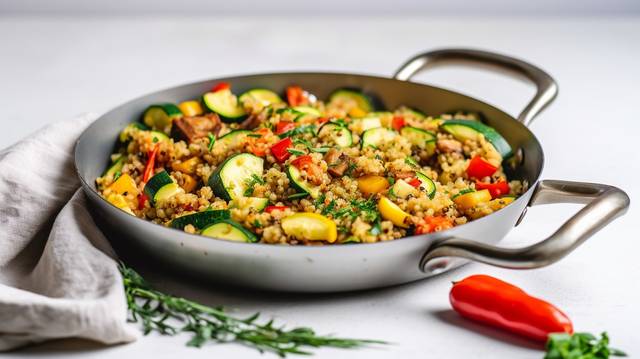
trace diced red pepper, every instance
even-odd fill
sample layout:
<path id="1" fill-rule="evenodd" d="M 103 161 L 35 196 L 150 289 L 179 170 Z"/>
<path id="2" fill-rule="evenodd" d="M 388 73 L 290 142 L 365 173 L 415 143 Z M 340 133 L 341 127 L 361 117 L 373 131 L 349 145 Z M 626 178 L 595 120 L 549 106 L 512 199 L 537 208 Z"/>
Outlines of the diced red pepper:
<path id="1" fill-rule="evenodd" d="M 265 212 L 270 213 L 274 211 L 283 211 L 289 208 L 288 206 L 267 206 L 264 211 Z"/>
<path id="2" fill-rule="evenodd" d="M 146 163 L 143 175 L 143 182 L 146 183 L 150 178 L 154 170 L 155 166 L 155 159 L 159 150 L 159 144 L 156 144 L 153 149 L 149 152 L 147 163 Z"/>
<path id="3" fill-rule="evenodd" d="M 215 92 L 227 89 L 230 89 L 231 86 L 230 83 L 226 82 L 222 82 L 218 83 L 212 87 L 211 92 Z"/>
<path id="4" fill-rule="evenodd" d="M 316 120 L 318 124 L 323 124 L 329 121 L 329 118 L 325 117 L 321 117 Z"/>
<path id="5" fill-rule="evenodd" d="M 145 204 L 148 200 L 148 198 L 146 194 L 142 193 L 143 194 L 138 195 L 138 209 L 141 210 L 144 208 Z"/>
<path id="6" fill-rule="evenodd" d="M 293 146 L 291 138 L 288 137 L 280 141 L 275 144 L 270 148 L 271 152 L 278 162 L 281 163 L 285 162 L 291 155 L 291 154 L 287 149 Z"/>
<path id="7" fill-rule="evenodd" d="M 280 135 L 281 134 L 289 131 L 295 128 L 296 127 L 294 123 L 289 121 L 281 121 L 276 124 L 276 134 Z"/>
<path id="8" fill-rule="evenodd" d="M 474 156 L 470 162 L 466 170 L 469 177 L 474 178 L 480 179 L 492 175 L 496 172 L 498 168 L 494 166 L 483 158 L 479 156 Z"/>
<path id="9" fill-rule="evenodd" d="M 290 163 L 292 164 L 292 165 L 301 170 L 305 168 L 306 165 L 312 164 L 312 157 L 309 155 L 304 155 L 298 157 Z"/>
<path id="10" fill-rule="evenodd" d="M 286 94 L 288 102 L 290 106 L 297 106 L 307 104 L 308 102 L 307 94 L 305 92 L 301 87 L 297 86 L 289 86 L 286 90 Z"/>
<path id="11" fill-rule="evenodd" d="M 416 177 L 415 177 L 405 181 L 407 181 L 407 183 L 416 188 L 420 186 L 422 182 Z"/>
<path id="12" fill-rule="evenodd" d="M 510 187 L 506 181 L 502 180 L 495 183 L 487 183 L 476 181 L 475 186 L 476 190 L 481 190 L 488 189 L 493 199 L 505 195 L 510 192 Z"/>
<path id="13" fill-rule="evenodd" d="M 393 129 L 397 131 L 401 131 L 399 130 L 406 125 L 404 118 L 405 117 L 399 116 L 394 116 L 391 124 Z"/>
<path id="14" fill-rule="evenodd" d="M 453 227 L 453 221 L 449 218 L 445 216 L 425 216 L 422 221 L 419 222 L 416 227 L 416 234 L 422 234 L 429 233 L 437 231 L 445 230 Z"/>
<path id="15" fill-rule="evenodd" d="M 271 131 L 267 128 L 260 128 L 252 132 L 254 133 L 262 135 L 258 138 L 254 137 L 247 137 L 247 147 L 250 152 L 257 156 L 262 157 L 266 155 L 267 146 L 265 142 L 265 138 Z"/>

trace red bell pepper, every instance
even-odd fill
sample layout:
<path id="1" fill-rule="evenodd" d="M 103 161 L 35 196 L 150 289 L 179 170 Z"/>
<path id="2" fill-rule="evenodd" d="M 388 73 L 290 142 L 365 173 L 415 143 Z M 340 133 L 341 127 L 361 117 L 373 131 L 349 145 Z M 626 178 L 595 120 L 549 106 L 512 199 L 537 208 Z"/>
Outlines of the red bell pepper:
<path id="1" fill-rule="evenodd" d="M 406 125 L 406 123 L 404 117 L 400 116 L 394 116 L 391 124 L 393 129 L 397 130 L 395 131 L 400 131 L 400 129 Z"/>
<path id="2" fill-rule="evenodd" d="M 506 181 L 502 180 L 495 183 L 487 183 L 479 181 L 476 181 L 475 186 L 476 190 L 481 190 L 488 189 L 493 199 L 494 198 L 497 198 L 510 192 L 510 187 Z"/>
<path id="3" fill-rule="evenodd" d="M 138 209 L 141 210 L 144 208 L 145 204 L 148 200 L 148 198 L 146 194 L 143 193 L 138 195 Z"/>
<path id="4" fill-rule="evenodd" d="M 434 232 L 448 229 L 453 227 L 453 220 L 448 217 L 444 216 L 425 216 L 422 221 L 419 222 L 416 227 L 416 234 L 421 234 L 430 233 Z"/>
<path id="5" fill-rule="evenodd" d="M 230 89 L 231 85 L 227 82 L 221 82 L 219 83 L 218 83 L 212 87 L 211 92 L 215 92 L 227 89 Z"/>
<path id="6" fill-rule="evenodd" d="M 406 181 L 407 183 L 416 188 L 420 186 L 422 182 L 416 177 L 414 177 Z"/>
<path id="7" fill-rule="evenodd" d="M 296 127 L 294 123 L 289 121 L 281 121 L 276 124 L 276 134 L 280 135 L 281 134 L 289 131 L 295 128 Z"/>
<path id="8" fill-rule="evenodd" d="M 290 163 L 292 164 L 292 165 L 301 170 L 302 170 L 307 166 L 312 163 L 312 157 L 309 155 L 303 155 L 298 157 Z"/>
<path id="9" fill-rule="evenodd" d="M 302 88 L 298 86 L 289 86 L 286 90 L 286 94 L 288 102 L 290 106 L 297 106 L 307 104 L 308 100 L 306 92 Z"/>
<path id="10" fill-rule="evenodd" d="M 268 213 L 270 213 L 274 211 L 283 211 L 289 208 L 288 206 L 267 206 L 264 211 Z"/>
<path id="11" fill-rule="evenodd" d="M 291 138 L 287 137 L 287 138 L 283 139 L 275 144 L 270 148 L 271 152 L 278 162 L 281 163 L 285 162 L 291 155 L 291 154 L 287 149 L 293 146 Z"/>
<path id="12" fill-rule="evenodd" d="M 464 317 L 516 333 L 544 343 L 550 333 L 573 333 L 572 322 L 562 311 L 546 301 L 530 296 L 520 288 L 495 278 L 485 275 L 473 275 L 459 282 L 455 282 L 450 292 L 450 301 L 454 310 Z"/>
<path id="13" fill-rule="evenodd" d="M 154 170 L 155 166 L 155 159 L 159 150 L 159 144 L 156 144 L 153 149 L 149 152 L 147 163 L 146 163 L 143 175 L 143 182 L 146 183 L 150 178 Z"/>
<path id="14" fill-rule="evenodd" d="M 479 156 L 475 156 L 470 161 L 466 171 L 469 177 L 474 178 L 480 179 L 492 175 L 496 172 L 498 168 L 494 166 L 483 158 Z"/>

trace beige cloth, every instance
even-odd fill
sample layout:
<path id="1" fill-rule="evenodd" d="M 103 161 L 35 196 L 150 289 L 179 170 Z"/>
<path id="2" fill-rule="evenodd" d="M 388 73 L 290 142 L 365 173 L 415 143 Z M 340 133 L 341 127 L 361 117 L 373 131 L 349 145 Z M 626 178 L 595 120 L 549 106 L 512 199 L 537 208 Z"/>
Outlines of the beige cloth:
<path id="1" fill-rule="evenodd" d="M 73 120 L 50 125 L 10 147 L 0 151 L 0 350 L 7 350 L 50 339 L 72 337 L 85 338 L 108 344 L 134 341 L 138 332 L 126 322 L 126 303 L 121 279 L 113 250 L 87 211 L 85 196 L 80 189 L 73 162 L 73 149 L 78 136 L 96 116 L 84 115 Z"/>

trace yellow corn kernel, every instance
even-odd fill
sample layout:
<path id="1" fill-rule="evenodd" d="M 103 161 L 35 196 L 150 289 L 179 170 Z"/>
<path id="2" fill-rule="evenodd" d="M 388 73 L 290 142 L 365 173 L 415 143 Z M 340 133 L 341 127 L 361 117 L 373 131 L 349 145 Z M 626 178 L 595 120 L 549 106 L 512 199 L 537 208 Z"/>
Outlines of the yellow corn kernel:
<path id="1" fill-rule="evenodd" d="M 389 199 L 383 196 L 380 199 L 378 203 L 378 208 L 382 217 L 387 220 L 391 221 L 395 225 L 404 228 L 408 228 L 410 215 L 404 211 Z"/>
<path id="2" fill-rule="evenodd" d="M 381 176 L 373 175 L 367 175 L 357 179 L 358 183 L 358 187 L 361 192 L 367 197 L 373 194 L 381 192 L 388 188 L 390 184 L 386 178 Z"/>
<path id="3" fill-rule="evenodd" d="M 179 104 L 178 107 L 184 115 L 185 116 L 195 116 L 203 114 L 203 110 L 202 107 L 198 101 L 194 101 L 193 100 L 189 101 L 185 101 Z"/>
<path id="4" fill-rule="evenodd" d="M 475 207 L 479 204 L 491 201 L 491 195 L 488 189 L 484 189 L 486 190 L 476 191 L 472 192 L 461 195 L 453 199 L 454 202 L 458 208 L 463 210 Z"/>

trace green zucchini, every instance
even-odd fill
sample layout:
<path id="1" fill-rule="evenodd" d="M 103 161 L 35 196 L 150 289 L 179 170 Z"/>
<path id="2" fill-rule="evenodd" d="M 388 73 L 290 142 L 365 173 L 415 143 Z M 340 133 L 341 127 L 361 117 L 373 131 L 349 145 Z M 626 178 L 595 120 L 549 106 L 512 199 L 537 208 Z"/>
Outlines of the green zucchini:
<path id="1" fill-rule="evenodd" d="M 143 121 L 146 126 L 159 131 L 166 132 L 170 129 L 173 119 L 183 116 L 182 113 L 178 107 L 171 103 L 163 103 L 149 106 L 144 112 L 143 117 Z"/>
<path id="2" fill-rule="evenodd" d="M 428 131 L 421 129 L 409 126 L 405 126 L 400 130 L 400 134 L 410 142 L 413 146 L 417 146 L 418 148 L 426 150 L 429 154 L 433 154 L 435 151 L 436 139 L 436 135 Z"/>
<path id="3" fill-rule="evenodd" d="M 268 105 L 283 103 L 283 100 L 274 92 L 270 90 L 261 88 L 255 88 L 257 89 L 252 89 L 242 94 L 238 99 L 238 100 L 242 105 L 247 99 L 251 98 L 256 101 L 260 102 L 264 106 L 270 106 Z"/>
<path id="4" fill-rule="evenodd" d="M 361 143 L 361 147 L 362 149 L 369 146 L 376 148 L 382 144 L 393 140 L 398 134 L 397 132 L 381 127 L 370 129 L 363 133 Z"/>
<path id="5" fill-rule="evenodd" d="M 373 111 L 373 105 L 371 99 L 366 95 L 361 92 L 353 90 L 347 89 L 340 89 L 335 91 L 330 95 L 329 100 L 329 105 L 341 102 L 346 102 L 355 101 L 358 108 L 367 113 Z"/>
<path id="6" fill-rule="evenodd" d="M 398 179 L 394 184 L 392 188 L 392 193 L 396 196 L 402 198 L 406 198 L 410 195 L 416 193 L 416 189 L 411 185 L 405 181 L 401 179 Z"/>
<path id="7" fill-rule="evenodd" d="M 185 226 L 189 225 L 193 225 L 196 229 L 196 230 L 200 230 L 218 221 L 230 218 L 230 210 L 206 210 L 204 211 L 198 212 L 177 217 L 170 222 L 170 227 L 183 230 Z"/>
<path id="8" fill-rule="evenodd" d="M 150 131 L 152 138 L 153 143 L 155 143 L 163 141 L 169 141 L 170 139 L 171 138 L 164 133 L 165 132 L 155 131 Z"/>
<path id="9" fill-rule="evenodd" d="M 138 122 L 133 122 L 128 125 L 123 129 L 119 135 L 119 138 L 120 142 L 126 142 L 130 140 L 131 138 L 131 133 L 135 131 L 142 130 L 144 131 L 149 130 L 149 127 L 142 123 Z"/>
<path id="10" fill-rule="evenodd" d="M 240 153 L 227 158 L 223 163 L 218 166 L 212 175 L 208 178 L 208 184 L 217 196 L 229 201 L 243 196 L 250 182 L 254 176 L 262 178 L 264 159 L 247 153 Z"/>
<path id="11" fill-rule="evenodd" d="M 234 130 L 220 137 L 217 142 L 223 143 L 227 145 L 227 147 L 234 147 L 240 144 L 246 140 L 246 135 L 247 135 L 253 132 L 249 130 Z"/>
<path id="12" fill-rule="evenodd" d="M 286 169 L 287 176 L 289 177 L 292 186 L 302 194 L 306 193 L 315 199 L 320 195 L 320 190 L 319 186 L 315 186 L 303 179 L 300 172 L 296 167 L 292 165 L 288 165 Z"/>
<path id="13" fill-rule="evenodd" d="M 292 108 L 292 109 L 302 114 L 307 114 L 319 117 L 320 116 L 322 116 L 321 112 L 317 109 L 309 106 L 296 106 Z"/>
<path id="14" fill-rule="evenodd" d="M 222 239 L 234 241 L 254 243 L 258 241 L 258 238 L 252 232 L 245 228 L 240 224 L 229 219 L 225 219 L 208 226 L 201 231 L 201 235 L 213 238 Z"/>
<path id="15" fill-rule="evenodd" d="M 157 201 L 166 200 L 179 193 L 184 192 L 178 184 L 174 182 L 166 171 L 162 171 L 151 177 L 144 187 L 144 191 L 147 196 L 152 204 L 155 204 Z"/>
<path id="16" fill-rule="evenodd" d="M 417 172 L 416 170 L 416 177 L 420 180 L 421 184 L 418 188 L 423 191 L 427 194 L 430 199 L 433 199 L 435 195 L 436 189 L 435 183 L 428 177 L 424 174 L 421 172 Z"/>
<path id="17" fill-rule="evenodd" d="M 471 120 L 448 120 L 441 123 L 441 128 L 455 137 L 458 141 L 474 140 L 478 139 L 478 135 L 483 135 L 486 140 L 491 143 L 498 153 L 505 159 L 512 155 L 512 150 L 509 144 L 495 129 L 480 122 Z"/>
<path id="18" fill-rule="evenodd" d="M 214 92 L 210 92 L 203 95 L 202 102 L 209 111 L 217 113 L 223 122 L 229 123 L 240 122 L 244 120 L 247 116 L 247 114 L 244 109 L 240 104 L 236 96 L 228 89 L 225 89 Z"/>
<path id="19" fill-rule="evenodd" d="M 115 178 L 115 175 L 119 172 L 121 172 L 125 161 L 124 156 L 121 156 L 115 161 L 113 163 L 104 173 L 101 177 L 106 177 Z"/>
<path id="20" fill-rule="evenodd" d="M 249 209 L 258 212 L 262 212 L 266 208 L 270 201 L 266 198 L 254 197 L 245 197 L 243 198 L 234 200 L 230 204 L 231 207 L 236 207 L 245 209 Z"/>
<path id="21" fill-rule="evenodd" d="M 332 139 L 334 144 L 342 148 L 352 146 L 353 142 L 351 131 L 347 128 L 338 124 L 329 122 L 320 127 L 318 132 L 318 136 L 328 136 Z"/>
<path id="22" fill-rule="evenodd" d="M 360 122 L 361 131 L 366 131 L 370 129 L 382 127 L 380 117 L 370 116 L 366 116 L 366 117 L 359 119 L 356 120 Z"/>
<path id="23" fill-rule="evenodd" d="M 404 107 L 401 112 L 401 113 L 410 115 L 414 117 L 415 119 L 419 119 L 420 120 L 425 118 L 426 116 L 424 113 L 418 110 L 408 107 Z"/>

